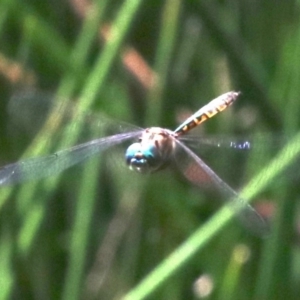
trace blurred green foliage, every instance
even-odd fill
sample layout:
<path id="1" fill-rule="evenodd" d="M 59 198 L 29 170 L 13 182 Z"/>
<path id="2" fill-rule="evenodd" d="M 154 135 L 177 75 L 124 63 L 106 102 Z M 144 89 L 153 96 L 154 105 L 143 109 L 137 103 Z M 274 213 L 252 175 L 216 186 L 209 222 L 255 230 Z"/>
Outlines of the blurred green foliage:
<path id="1" fill-rule="evenodd" d="M 227 111 L 210 120 L 194 132 L 211 134 L 253 136 L 270 131 L 279 149 L 293 139 L 299 129 L 300 89 L 300 1 L 182 1 L 178 0 L 152 1 L 129 0 L 121 1 L 66 1 L 0 0 L 0 145 L 0 162 L 1 166 L 25 157 L 44 155 L 108 134 L 110 126 L 118 126 L 118 120 L 142 126 L 158 126 L 173 128 L 211 99 L 230 90 L 242 90 L 242 97 Z M 298 160 L 294 159 L 295 167 L 285 172 L 288 176 L 265 187 L 267 181 L 283 168 L 284 157 L 297 155 L 297 139 L 274 164 L 275 168 L 264 169 L 263 164 L 274 157 L 273 147 L 261 138 L 258 148 L 246 163 L 240 163 L 231 151 L 218 151 L 212 159 L 212 164 L 223 178 L 239 188 L 250 181 L 242 194 L 257 201 L 257 210 L 272 221 L 272 234 L 264 240 L 251 234 L 235 220 L 227 224 L 233 214 L 224 209 L 218 210 L 218 196 L 205 193 L 184 180 L 174 168 L 143 178 L 124 169 L 123 154 L 118 147 L 80 166 L 71 168 L 60 175 L 32 182 L 0 188 L 0 299 L 246 299 L 298 299 L 300 274 L 299 223 L 299 187 L 297 179 Z M 57 109 L 48 120 L 45 113 L 53 105 Z M 69 119 L 65 120 L 64 106 Z"/>

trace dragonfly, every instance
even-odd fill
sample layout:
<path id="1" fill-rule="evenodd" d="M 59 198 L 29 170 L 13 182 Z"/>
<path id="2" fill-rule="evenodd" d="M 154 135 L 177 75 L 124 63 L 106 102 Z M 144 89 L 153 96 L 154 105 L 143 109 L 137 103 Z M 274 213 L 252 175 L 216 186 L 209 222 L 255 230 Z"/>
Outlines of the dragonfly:
<path id="1" fill-rule="evenodd" d="M 187 144 L 184 137 L 194 128 L 226 109 L 236 101 L 240 94 L 239 92 L 231 91 L 221 95 L 202 107 L 173 131 L 168 129 L 157 127 L 152 127 L 145 129 L 137 127 L 133 130 L 122 132 L 96 139 L 62 150 L 50 155 L 31 158 L 4 166 L 0 170 L 0 186 L 15 184 L 31 180 L 35 180 L 57 174 L 72 166 L 80 163 L 111 148 L 126 142 L 135 140 L 127 149 L 124 156 L 124 162 L 131 170 L 141 174 L 155 173 L 166 168 L 172 164 L 176 165 L 183 175 L 191 182 L 202 187 L 207 185 L 217 190 L 226 200 L 230 202 L 237 215 L 247 227 L 249 227 L 253 232 L 263 235 L 269 233 L 269 225 L 264 219 L 246 200 L 241 198 L 238 193 L 217 175 Z M 242 144 L 234 145 L 234 147 L 246 148 L 249 146 L 247 142 Z"/>

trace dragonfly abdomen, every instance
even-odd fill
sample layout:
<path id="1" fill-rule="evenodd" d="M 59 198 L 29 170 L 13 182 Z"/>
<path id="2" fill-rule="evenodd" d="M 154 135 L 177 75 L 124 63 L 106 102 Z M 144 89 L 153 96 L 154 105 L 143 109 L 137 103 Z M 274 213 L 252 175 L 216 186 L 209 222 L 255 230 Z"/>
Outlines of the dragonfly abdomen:
<path id="1" fill-rule="evenodd" d="M 232 104 L 237 99 L 240 94 L 241 93 L 237 92 L 231 91 L 220 96 L 210 102 L 195 113 L 176 129 L 174 132 L 177 136 L 185 133 L 194 128 L 208 119 L 211 118 L 218 113 L 224 110 Z"/>

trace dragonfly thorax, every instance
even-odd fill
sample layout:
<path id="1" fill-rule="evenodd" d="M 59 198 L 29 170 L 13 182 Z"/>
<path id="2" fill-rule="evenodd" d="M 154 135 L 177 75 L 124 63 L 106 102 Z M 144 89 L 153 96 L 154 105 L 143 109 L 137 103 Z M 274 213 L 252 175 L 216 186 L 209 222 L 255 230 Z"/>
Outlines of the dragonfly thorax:
<path id="1" fill-rule="evenodd" d="M 145 130 L 139 139 L 139 142 L 133 144 L 129 146 L 127 150 L 125 155 L 127 163 L 130 169 L 134 170 L 140 173 L 150 173 L 156 171 L 165 167 L 170 161 L 172 157 L 175 147 L 175 137 L 172 131 L 164 129 L 157 127 L 153 127 Z"/>

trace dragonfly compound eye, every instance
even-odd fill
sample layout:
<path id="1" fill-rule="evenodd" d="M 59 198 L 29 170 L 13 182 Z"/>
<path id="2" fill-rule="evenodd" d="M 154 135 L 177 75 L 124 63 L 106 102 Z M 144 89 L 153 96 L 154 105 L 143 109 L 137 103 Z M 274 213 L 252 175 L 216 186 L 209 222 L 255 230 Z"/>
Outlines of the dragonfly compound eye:
<path id="1" fill-rule="evenodd" d="M 150 147 L 144 148 L 142 144 L 140 143 L 135 143 L 128 147 L 128 148 L 125 155 L 126 159 L 127 165 L 129 165 L 130 169 L 134 170 L 140 173 L 148 173 L 154 171 L 157 167 L 156 168 L 155 158 L 154 158 L 156 153 L 155 151 L 155 147 Z"/>

